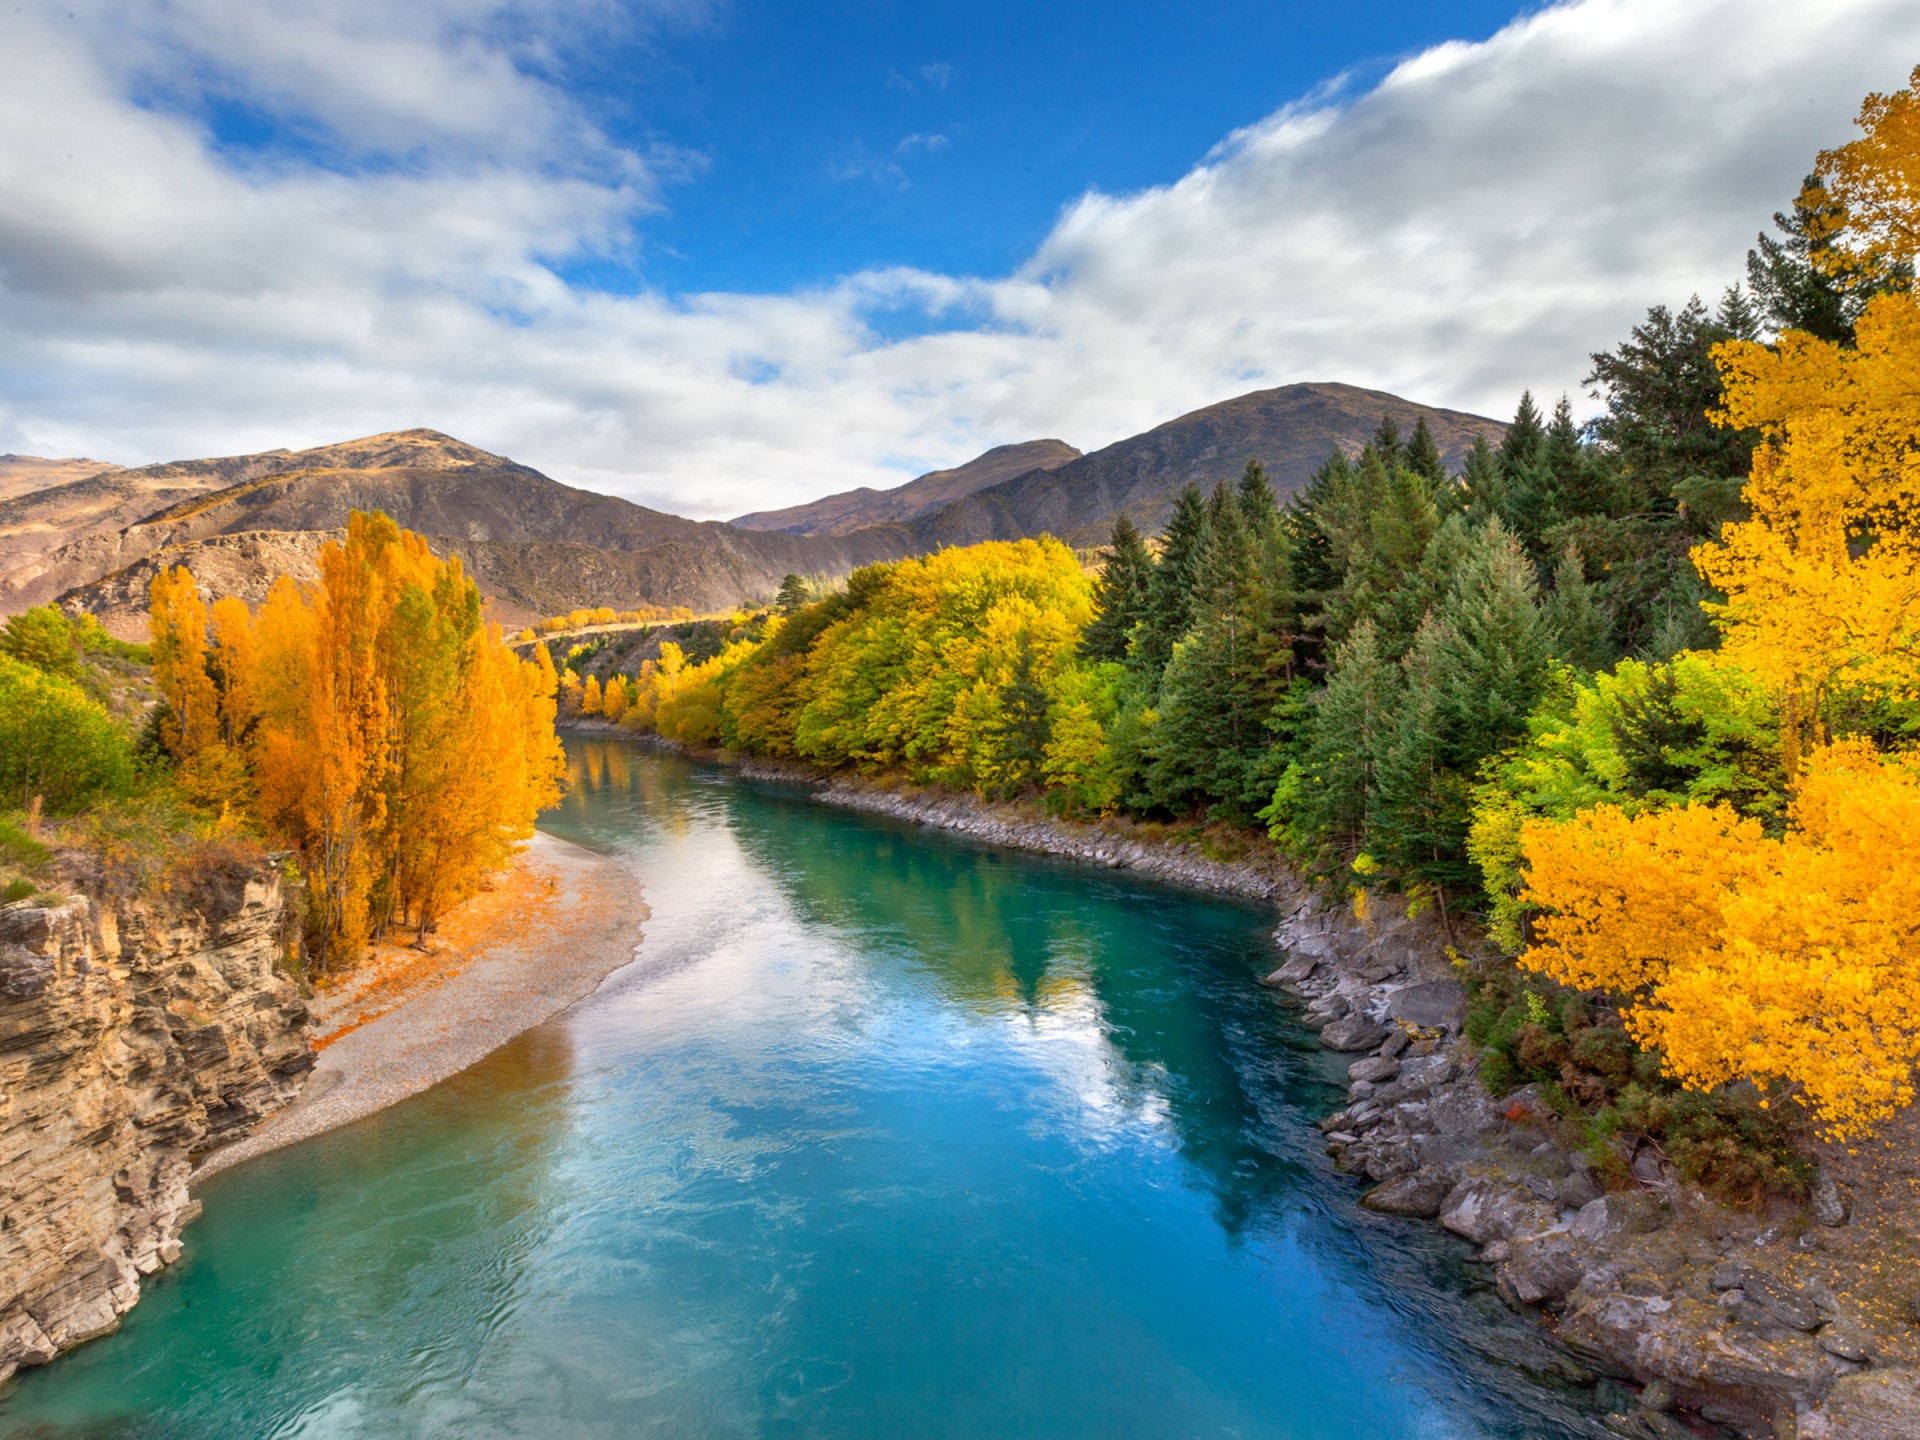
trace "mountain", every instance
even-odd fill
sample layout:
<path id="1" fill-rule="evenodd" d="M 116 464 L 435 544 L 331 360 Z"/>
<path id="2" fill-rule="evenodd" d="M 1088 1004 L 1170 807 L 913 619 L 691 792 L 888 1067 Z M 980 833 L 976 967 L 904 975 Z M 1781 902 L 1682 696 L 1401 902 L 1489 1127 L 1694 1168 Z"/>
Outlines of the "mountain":
<path id="1" fill-rule="evenodd" d="M 1356 455 L 1385 417 L 1392 419 L 1404 440 L 1423 416 L 1450 468 L 1459 468 L 1478 433 L 1497 443 L 1507 428 L 1501 422 L 1467 413 L 1423 406 L 1386 393 L 1335 383 L 1304 383 L 1255 392 L 1189 413 L 1146 432 L 1049 469 L 1036 470 L 978 490 L 907 523 L 915 551 L 1049 532 L 1080 548 L 1103 544 L 1116 517 L 1124 511 L 1149 535 L 1163 527 L 1180 489 L 1189 481 L 1209 490 L 1218 480 L 1238 478 L 1250 458 L 1259 458 L 1282 502 L 1297 491 L 1335 448 Z"/>
<path id="2" fill-rule="evenodd" d="M 1051 470 L 1080 457 L 1080 450 L 1054 438 L 999 446 L 956 468 L 929 472 L 901 486 L 885 491 L 862 487 L 789 508 L 740 516 L 730 523 L 746 529 L 804 534 L 846 535 L 870 526 L 908 522 L 982 489 L 1037 470 Z"/>
<path id="3" fill-rule="evenodd" d="M 430 430 L 410 430 L 299 452 L 277 452 L 119 472 L 121 487 L 179 485 L 203 476 L 230 482 L 160 506 L 118 529 L 104 530 L 90 519 L 83 532 L 0 578 L 0 614 L 50 598 L 95 613 L 117 634 L 141 633 L 147 586 L 160 565 L 188 564 L 213 593 L 260 599 L 279 570 L 310 579 L 319 546 L 343 529 L 351 510 L 380 510 L 427 538 L 441 554 L 459 554 L 490 603 L 490 613 L 510 625 L 586 606 L 684 605 L 708 611 L 773 593 L 787 572 L 840 575 L 861 564 L 905 554 L 906 536 L 885 528 L 846 538 L 755 532 L 663 514 L 617 498 L 568 487 L 532 469 Z"/>
<path id="4" fill-rule="evenodd" d="M 0 453 L 0 502 L 33 492 L 114 471 L 120 468 L 110 463 L 87 459 L 50 458 Z"/>
<path id="5" fill-rule="evenodd" d="M 933 472 L 892 491 L 859 490 L 741 519 L 747 523 L 697 522 L 562 484 L 522 464 L 423 428 L 294 452 L 286 449 L 128 469 L 14 456 L 1 461 L 0 519 L 0 616 L 52 599 L 97 614 L 116 635 L 143 636 L 148 586 L 162 565 L 187 564 L 211 594 L 260 600 L 279 572 L 312 580 L 319 548 L 342 531 L 352 510 L 381 510 L 464 563 L 489 601 L 489 613 L 510 626 L 584 607 L 686 606 L 709 612 L 772 595 L 786 573 L 838 577 L 860 565 L 982 540 L 1051 533 L 1083 549 L 1099 545 L 1123 510 L 1151 534 L 1163 525 L 1181 485 L 1237 478 L 1249 457 L 1259 457 L 1282 498 L 1296 492 L 1333 448 L 1356 454 L 1386 416 L 1406 435 L 1423 416 L 1450 465 L 1459 466 L 1477 433 L 1497 441 L 1506 427 L 1495 421 L 1341 384 L 1301 384 L 1249 394 L 1193 412 L 1088 455 L 1054 439 L 1001 447 L 951 470 Z"/>

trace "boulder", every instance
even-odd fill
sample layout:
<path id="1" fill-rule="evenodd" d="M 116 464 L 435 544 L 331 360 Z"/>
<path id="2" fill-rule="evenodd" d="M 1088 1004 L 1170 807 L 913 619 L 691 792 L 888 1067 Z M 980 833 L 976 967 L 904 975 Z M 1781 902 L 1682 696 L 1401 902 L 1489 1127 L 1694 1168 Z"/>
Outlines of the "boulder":
<path id="1" fill-rule="evenodd" d="M 1425 1167 L 1375 1186 L 1362 1197 L 1361 1204 L 1380 1213 L 1417 1218 L 1434 1218 L 1440 1214 L 1442 1205 L 1454 1187 L 1454 1176 L 1448 1171 Z"/>
<path id="2" fill-rule="evenodd" d="M 1390 1019 L 1423 1029 L 1459 1029 L 1465 1018 L 1468 1000 L 1465 989 L 1453 980 L 1436 980 L 1407 986 L 1395 992 L 1388 1001 L 1388 1015 Z"/>
<path id="3" fill-rule="evenodd" d="M 1352 1014 L 1336 1019 L 1321 1030 L 1319 1039 L 1322 1045 L 1339 1052 L 1350 1052 L 1373 1049 L 1385 1039 L 1388 1032 L 1363 1014 Z"/>
<path id="4" fill-rule="evenodd" d="M 1893 1437 L 1920 1437 L 1920 1372 L 1904 1368 L 1885 1368 L 1840 1377 L 1822 1403 L 1802 1415 L 1799 1433 L 1802 1440 L 1889 1440 Z"/>
<path id="5" fill-rule="evenodd" d="M 1318 967 L 1319 959 L 1310 955 L 1296 955 L 1268 975 L 1262 983 L 1272 987 L 1296 985 L 1311 977 Z"/>
<path id="6" fill-rule="evenodd" d="M 1850 1214 L 1850 1200 L 1826 1170 L 1822 1169 L 1816 1173 L 1810 1192 L 1810 1209 L 1815 1220 L 1823 1226 L 1836 1228 L 1847 1224 Z"/>
<path id="7" fill-rule="evenodd" d="M 1509 1258 L 1500 1270 L 1498 1279 L 1503 1295 L 1521 1304 L 1551 1304 L 1563 1300 L 1579 1286 L 1584 1276 L 1584 1250 L 1565 1229 L 1554 1229 L 1539 1234 L 1518 1236 L 1509 1242 Z"/>
<path id="8" fill-rule="evenodd" d="M 1475 1177 L 1463 1181 L 1445 1198 L 1439 1216 L 1442 1226 L 1451 1232 L 1480 1245 L 1546 1230 L 1555 1222 L 1555 1212 L 1522 1187 L 1503 1180 Z"/>
<path id="9" fill-rule="evenodd" d="M 1357 1082 L 1382 1082 L 1394 1079 L 1400 1071 L 1399 1061 L 1390 1057 L 1374 1056 L 1349 1065 L 1348 1073 L 1350 1080 Z"/>

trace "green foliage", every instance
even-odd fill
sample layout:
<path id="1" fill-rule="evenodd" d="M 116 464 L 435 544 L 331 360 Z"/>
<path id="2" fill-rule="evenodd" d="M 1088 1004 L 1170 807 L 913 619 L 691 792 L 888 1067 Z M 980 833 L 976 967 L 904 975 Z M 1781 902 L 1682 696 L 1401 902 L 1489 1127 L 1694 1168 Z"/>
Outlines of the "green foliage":
<path id="1" fill-rule="evenodd" d="M 1758 1210 L 1770 1196 L 1804 1199 L 1813 1178 L 1813 1165 L 1796 1147 L 1797 1136 L 1781 1110 L 1764 1107 L 1757 1092 L 1743 1086 L 1707 1092 L 1632 1083 L 1591 1119 L 1588 1152 L 1604 1173 L 1623 1180 L 1629 1143 L 1642 1137 L 1657 1146 L 1685 1181 L 1700 1186 L 1724 1203 Z"/>
<path id="2" fill-rule="evenodd" d="M 1491 932 L 1498 943 L 1513 952 L 1521 946 L 1519 827 L 1530 817 L 1564 820 L 1598 803 L 1612 804 L 1629 813 L 1687 803 L 1725 803 L 1772 826 L 1783 822 L 1786 784 L 1780 761 L 1778 714 L 1773 699 L 1757 681 L 1708 655 L 1689 652 L 1659 666 L 1625 659 L 1613 671 L 1582 680 L 1563 667 L 1552 678 L 1540 704 L 1526 720 L 1527 739 L 1499 758 L 1475 792 L 1469 845 L 1491 903 Z"/>
<path id="3" fill-rule="evenodd" d="M 133 777 L 131 742 L 103 710 L 73 684 L 7 656 L 0 656 L 0 795 L 15 797 L 24 808 L 38 795 L 53 812 L 74 810 L 104 795 L 126 790 Z"/>
<path id="4" fill-rule="evenodd" d="M 62 680 L 77 681 L 80 674 L 81 640 L 73 625 L 58 607 L 50 604 L 32 608 L 10 617 L 0 629 L 0 654 Z"/>
<path id="5" fill-rule="evenodd" d="M 1467 1037 L 1479 1048 L 1481 1080 L 1496 1097 L 1530 1084 L 1554 1107 L 1585 1127 L 1587 1153 L 1600 1177 L 1622 1185 L 1631 1183 L 1628 1165 L 1642 1141 L 1653 1144 L 1688 1182 L 1703 1187 L 1725 1203 L 1757 1206 L 1769 1195 L 1804 1197 L 1812 1167 L 1795 1149 L 1797 1137 L 1783 1109 L 1766 1107 L 1751 1086 L 1732 1086 L 1706 1092 L 1683 1089 L 1662 1074 L 1660 1055 L 1636 1048 L 1614 1012 L 1537 975 L 1522 976 L 1511 964 L 1497 964 L 1476 975 L 1466 1025 Z"/>
<path id="6" fill-rule="evenodd" d="M 1147 619 L 1154 560 L 1132 519 L 1123 512 L 1114 523 L 1095 593 L 1095 616 L 1081 641 L 1082 654 L 1093 660 L 1125 661 L 1135 628 Z"/>

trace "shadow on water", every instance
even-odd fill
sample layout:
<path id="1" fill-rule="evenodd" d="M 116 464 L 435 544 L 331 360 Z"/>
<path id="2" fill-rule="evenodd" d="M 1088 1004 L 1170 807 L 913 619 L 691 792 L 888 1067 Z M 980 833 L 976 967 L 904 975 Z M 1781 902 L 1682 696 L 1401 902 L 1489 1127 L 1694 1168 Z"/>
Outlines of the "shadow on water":
<path id="1" fill-rule="evenodd" d="M 1426 1228 L 1371 1218 L 1324 1159 L 1312 1121 L 1334 1104 L 1336 1070 L 1286 1003 L 1254 982 L 1274 960 L 1266 912 L 819 806 L 795 788 L 756 783 L 611 739 L 569 743 L 574 789 L 547 826 L 637 865 L 653 912 L 639 960 L 587 1003 L 436 1089 L 353 1127 L 216 1177 L 182 1263 L 155 1285 L 122 1332 L 26 1379 L 0 1402 L 0 1434 L 69 1437 L 496 1435 L 1161 1437 L 1207 1435 L 1329 1440 L 1599 1435 L 1584 1393 L 1553 1381 L 1554 1357 L 1531 1328 L 1503 1313 L 1456 1246 Z"/>

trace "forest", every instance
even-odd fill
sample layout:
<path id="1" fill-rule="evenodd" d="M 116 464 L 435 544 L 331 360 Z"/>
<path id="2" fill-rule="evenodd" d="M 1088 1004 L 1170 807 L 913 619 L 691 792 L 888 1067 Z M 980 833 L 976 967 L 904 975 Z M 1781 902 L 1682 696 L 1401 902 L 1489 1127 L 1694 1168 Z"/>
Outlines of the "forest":
<path id="1" fill-rule="evenodd" d="M 1473 959 L 1474 1029 L 1495 1084 L 1529 1082 L 1599 1124 L 1657 1130 L 1692 1176 L 1745 1189 L 1796 1184 L 1779 1095 L 1832 1136 L 1858 1136 L 1910 1101 L 1920 1033 L 1920 954 L 1907 923 L 1920 883 L 1920 648 L 1920 315 L 1911 284 L 1920 213 L 1920 70 L 1907 91 L 1867 99 L 1854 142 L 1826 152 L 1716 305 L 1654 306 L 1618 347 L 1591 357 L 1598 418 L 1579 426 L 1565 397 L 1547 413 L 1526 395 L 1505 434 L 1450 474 L 1428 433 L 1383 426 L 1357 456 L 1333 453 L 1303 491 L 1280 504 L 1254 457 L 1236 483 L 1184 493 L 1165 532 L 1149 540 L 1123 515 L 1092 572 L 1051 538 L 982 544 L 861 570 L 828 595 L 793 580 L 768 612 L 738 617 L 723 649 L 696 662 L 670 644 L 631 680 L 561 679 L 563 705 L 689 744 L 811 761 L 1043 804 L 1057 813 L 1252 827 L 1355 902 L 1434 907 L 1461 938 L 1485 933 L 1495 958 Z"/>
<path id="2" fill-rule="evenodd" d="M 313 978 L 353 965 L 373 938 L 404 929 L 423 940 L 444 912 L 505 866 L 543 808 L 558 799 L 565 763 L 554 728 L 557 680 L 551 669 L 516 657 L 481 616 L 481 596 L 456 560 L 442 560 L 385 515 L 354 514 L 344 539 L 322 548 L 319 584 L 307 588 L 282 575 L 257 613 L 233 596 L 208 606 L 186 568 L 163 569 L 152 582 L 150 646 L 115 643 L 87 615 L 74 622 L 54 605 L 26 611 L 0 628 L 0 781 L 25 809 L 24 823 L 0 827 L 11 900 L 29 897 L 46 856 L 42 827 L 51 823 L 99 869 L 94 881 L 111 889 L 172 884 L 179 867 L 210 855 L 283 853 L 303 924 L 291 958 Z"/>

